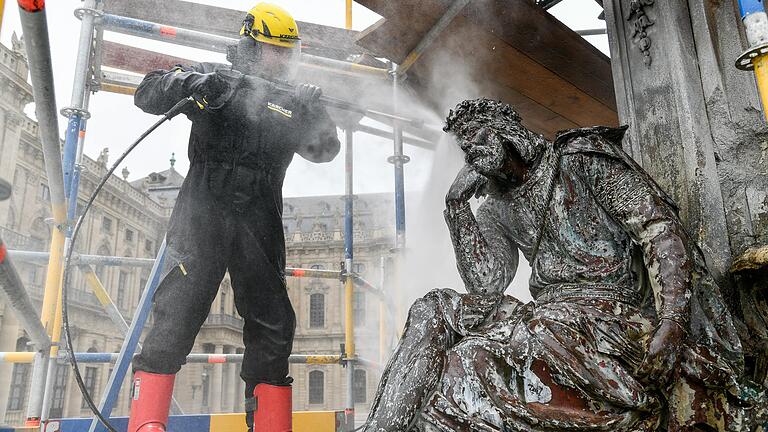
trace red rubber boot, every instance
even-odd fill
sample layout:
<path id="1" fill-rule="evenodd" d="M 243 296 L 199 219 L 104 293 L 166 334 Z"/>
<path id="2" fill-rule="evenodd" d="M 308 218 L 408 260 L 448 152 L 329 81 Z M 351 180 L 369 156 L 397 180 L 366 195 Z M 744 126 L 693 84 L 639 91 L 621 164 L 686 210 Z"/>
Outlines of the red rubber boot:
<path id="1" fill-rule="evenodd" d="M 141 371 L 137 371 L 134 376 L 132 390 L 132 397 L 129 422 L 127 432 L 165 432 L 168 420 L 170 407 L 174 384 L 175 375 L 155 374 Z"/>
<path id="2" fill-rule="evenodd" d="M 256 401 L 256 408 L 254 412 L 254 432 L 292 432 L 292 387 L 289 385 L 281 386 L 277 386 L 266 384 L 258 384 L 255 389 L 254 394 Z"/>

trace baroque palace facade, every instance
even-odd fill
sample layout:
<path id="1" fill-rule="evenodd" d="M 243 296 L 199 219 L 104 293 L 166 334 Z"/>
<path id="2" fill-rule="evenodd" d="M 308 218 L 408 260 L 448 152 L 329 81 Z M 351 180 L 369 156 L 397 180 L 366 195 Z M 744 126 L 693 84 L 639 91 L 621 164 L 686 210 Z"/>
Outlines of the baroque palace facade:
<path id="1" fill-rule="evenodd" d="M 32 99 L 23 47 L 19 44 L 12 49 L 0 46 L 0 176 L 13 183 L 12 199 L 0 203 L 0 236 L 11 250 L 48 251 L 51 234 L 49 192 L 36 123 L 22 112 Z M 170 169 L 133 182 L 113 175 L 86 220 L 75 250 L 80 253 L 153 259 L 162 240 L 183 176 L 174 170 L 172 157 Z M 288 265 L 294 267 L 340 270 L 343 259 L 343 200 L 340 196 L 285 198 L 284 217 Z M 344 291 L 341 281 L 322 279 L 288 279 L 289 294 L 298 315 L 294 354 L 338 354 L 344 341 Z M 175 396 L 185 413 L 242 412 L 244 386 L 239 377 L 239 364 L 187 364 L 176 379 Z M 389 255 L 392 242 L 392 200 L 388 195 L 359 195 L 355 202 L 355 270 L 378 286 L 381 258 Z M 70 309 L 74 344 L 79 352 L 119 352 L 123 339 L 85 283 L 78 270 L 73 275 Z M 346 373 L 340 365 L 292 365 L 295 410 L 343 410 L 346 398 Z M 231 285 L 225 277 L 208 319 L 197 338 L 193 353 L 242 353 L 242 320 L 235 310 Z M 18 425 L 24 421 L 31 377 L 31 364 L 0 364 L 0 423 Z M 130 321 L 150 272 L 148 268 L 122 267 L 98 267 L 94 270 L 126 320 Z M 358 290 L 354 305 L 358 350 L 367 359 L 378 359 L 379 306 L 374 296 Z M 55 378 L 51 417 L 91 417 L 67 365 L 60 365 Z M 28 340 L 9 307 L 0 301 L 0 352 L 26 351 Z M 378 379 L 379 369 L 369 366 L 356 369 L 354 381 L 356 408 L 361 417 L 368 410 Z M 13 261 L 34 303 L 40 307 L 46 270 L 44 265 Z M 111 364 L 80 364 L 82 375 L 96 402 L 100 399 L 111 372 Z M 88 196 L 107 169 L 107 158 L 105 153 L 96 161 L 85 156 L 80 198 Z M 128 376 L 113 415 L 127 415 L 129 407 Z"/>

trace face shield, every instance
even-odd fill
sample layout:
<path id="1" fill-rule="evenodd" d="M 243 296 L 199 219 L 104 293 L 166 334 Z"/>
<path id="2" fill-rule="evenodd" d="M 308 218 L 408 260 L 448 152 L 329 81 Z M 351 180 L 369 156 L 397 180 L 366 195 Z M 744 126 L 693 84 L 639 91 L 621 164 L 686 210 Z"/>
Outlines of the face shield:
<path id="1" fill-rule="evenodd" d="M 295 80 L 299 68 L 301 56 L 301 41 L 297 40 L 285 46 L 280 46 L 254 40 L 248 36 L 240 38 L 237 44 L 229 47 L 227 57 L 232 64 L 232 68 L 246 75 L 258 75 L 270 80 L 274 80 L 290 82 Z"/>
<path id="2" fill-rule="evenodd" d="M 266 43 L 260 43 L 261 47 L 261 59 L 260 63 L 261 69 L 261 74 L 266 78 L 271 78 L 277 80 L 290 82 L 294 81 L 298 73 L 301 60 L 301 40 L 294 40 L 282 45 L 277 45 Z"/>

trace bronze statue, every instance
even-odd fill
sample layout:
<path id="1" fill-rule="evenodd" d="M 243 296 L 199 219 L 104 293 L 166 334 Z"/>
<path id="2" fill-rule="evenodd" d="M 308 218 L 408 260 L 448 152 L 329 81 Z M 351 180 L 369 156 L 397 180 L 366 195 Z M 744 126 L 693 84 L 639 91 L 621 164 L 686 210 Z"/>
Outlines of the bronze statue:
<path id="1" fill-rule="evenodd" d="M 468 293 L 463 295 L 449 289 L 435 290 L 413 304 L 402 338 L 383 375 L 364 431 L 618 431 L 749 430 L 751 402 L 740 379 L 744 365 L 742 349 L 733 318 L 707 269 L 702 252 L 684 229 L 671 198 L 620 148 L 625 128 L 592 127 L 561 132 L 553 143 L 525 128 L 513 107 L 487 98 L 462 102 L 448 116 L 444 130 L 455 135 L 467 159 L 446 197 L 445 217 L 451 233 L 458 267 Z M 536 301 L 525 304 L 504 293 L 516 273 L 519 250 L 531 264 L 530 292 Z M 474 215 L 468 201 L 473 196 L 488 197 Z"/>

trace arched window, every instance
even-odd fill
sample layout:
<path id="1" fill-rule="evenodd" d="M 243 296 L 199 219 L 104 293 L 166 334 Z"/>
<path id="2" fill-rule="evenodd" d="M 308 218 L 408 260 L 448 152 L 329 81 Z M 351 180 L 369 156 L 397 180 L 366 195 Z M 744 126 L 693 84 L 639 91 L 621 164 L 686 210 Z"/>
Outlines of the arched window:
<path id="1" fill-rule="evenodd" d="M 356 324 L 361 325 L 365 324 L 366 314 L 366 307 L 365 292 L 364 292 L 355 288 L 354 292 L 353 303 L 353 313 L 354 319 Z"/>
<path id="2" fill-rule="evenodd" d="M 26 399 L 31 364 L 14 364 L 11 378 L 11 382 L 7 407 L 7 411 L 17 411 L 22 410 Z M 16 347 L 16 352 L 21 352 L 30 351 L 29 341 L 26 337 L 22 337 L 17 340 Z"/>
<path id="3" fill-rule="evenodd" d="M 325 326 L 325 295 L 321 293 L 310 294 L 310 328 L 321 328 Z"/>
<path id="4" fill-rule="evenodd" d="M 367 374 L 365 370 L 361 369 L 355 369 L 353 377 L 353 385 L 354 403 L 366 403 L 367 385 Z"/>
<path id="5" fill-rule="evenodd" d="M 309 372 L 309 376 L 308 393 L 309 398 L 308 403 L 311 404 L 324 404 L 324 373 L 318 370 L 314 370 Z"/>

